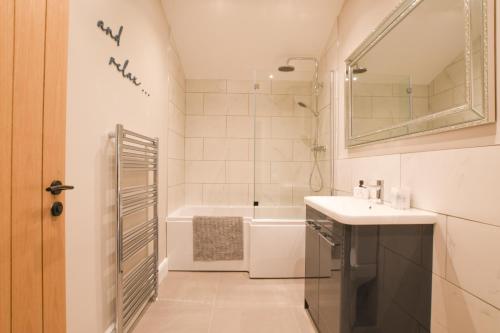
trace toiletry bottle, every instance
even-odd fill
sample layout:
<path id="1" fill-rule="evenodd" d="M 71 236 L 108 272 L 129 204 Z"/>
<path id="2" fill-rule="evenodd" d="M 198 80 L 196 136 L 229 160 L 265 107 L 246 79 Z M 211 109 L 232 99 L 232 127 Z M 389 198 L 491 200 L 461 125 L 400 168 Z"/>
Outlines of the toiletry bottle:
<path id="1" fill-rule="evenodd" d="M 364 182 L 363 180 L 359 180 L 359 185 L 353 188 L 353 196 L 356 198 L 364 199 L 368 199 L 369 195 L 369 191 L 364 184 Z"/>

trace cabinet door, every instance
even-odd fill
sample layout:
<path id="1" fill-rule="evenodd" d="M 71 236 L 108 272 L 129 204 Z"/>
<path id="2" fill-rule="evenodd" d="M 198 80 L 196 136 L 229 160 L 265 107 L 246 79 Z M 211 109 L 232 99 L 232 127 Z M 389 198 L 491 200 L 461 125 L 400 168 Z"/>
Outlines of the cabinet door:
<path id="1" fill-rule="evenodd" d="M 320 276 L 319 281 L 319 329 L 321 333 L 340 333 L 341 278 L 341 240 L 323 236 L 320 238 L 319 253 Z"/>
<path id="2" fill-rule="evenodd" d="M 314 322 L 318 325 L 319 314 L 318 309 L 318 294 L 319 260 L 319 239 L 318 232 L 309 224 L 306 229 L 306 250 L 305 273 L 305 300 L 307 304 L 309 312 Z"/>

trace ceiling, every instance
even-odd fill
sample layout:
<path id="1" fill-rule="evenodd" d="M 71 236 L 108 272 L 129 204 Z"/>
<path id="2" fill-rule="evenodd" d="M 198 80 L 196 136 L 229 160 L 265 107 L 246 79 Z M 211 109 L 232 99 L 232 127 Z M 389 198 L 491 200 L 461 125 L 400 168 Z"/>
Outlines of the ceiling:
<path id="1" fill-rule="evenodd" d="M 216 78 L 237 79 L 252 79 L 256 69 L 259 77 L 270 73 L 285 62 L 288 56 L 319 56 L 323 50 L 342 4 L 344 0 L 162 0 L 187 79 L 212 79 Z M 299 71 L 311 68 L 298 67 Z"/>

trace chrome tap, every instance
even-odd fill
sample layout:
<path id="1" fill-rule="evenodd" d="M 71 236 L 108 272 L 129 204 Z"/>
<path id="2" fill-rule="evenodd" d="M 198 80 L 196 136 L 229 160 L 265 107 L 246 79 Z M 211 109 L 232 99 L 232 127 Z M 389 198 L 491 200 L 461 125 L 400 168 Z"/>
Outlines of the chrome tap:
<path id="1" fill-rule="evenodd" d="M 370 190 L 370 199 L 371 199 L 376 203 L 381 204 L 383 203 L 384 187 L 384 181 L 382 180 L 376 180 L 375 186 L 371 184 L 367 186 Z M 372 195 L 372 191 L 373 189 L 374 193 Z"/>

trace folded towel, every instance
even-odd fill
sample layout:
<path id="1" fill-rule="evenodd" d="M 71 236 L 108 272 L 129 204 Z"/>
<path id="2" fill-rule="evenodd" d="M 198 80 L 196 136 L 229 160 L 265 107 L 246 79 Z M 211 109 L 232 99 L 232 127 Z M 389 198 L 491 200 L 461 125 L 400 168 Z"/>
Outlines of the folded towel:
<path id="1" fill-rule="evenodd" d="M 194 261 L 240 260 L 243 260 L 243 217 L 224 217 L 202 216 L 193 216 L 193 257 Z"/>

